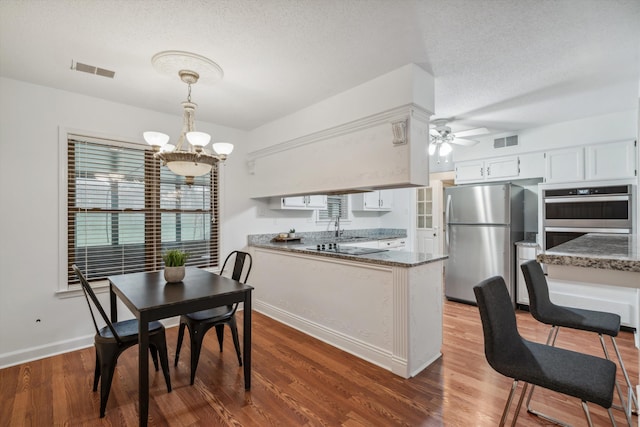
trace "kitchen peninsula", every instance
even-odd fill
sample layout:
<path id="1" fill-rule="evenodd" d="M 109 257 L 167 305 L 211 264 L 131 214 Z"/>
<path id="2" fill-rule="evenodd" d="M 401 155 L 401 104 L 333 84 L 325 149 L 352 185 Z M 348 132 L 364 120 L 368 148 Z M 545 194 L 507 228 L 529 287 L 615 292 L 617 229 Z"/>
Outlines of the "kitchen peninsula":
<path id="1" fill-rule="evenodd" d="M 537 256 L 537 261 L 546 265 L 550 288 L 556 283 L 570 285 L 574 283 L 592 285 L 594 289 L 599 289 L 603 294 L 600 303 L 601 307 L 590 307 L 593 309 L 620 313 L 623 318 L 627 316 L 631 325 L 636 328 L 636 345 L 638 345 L 638 333 L 640 326 L 640 244 L 638 235 L 604 234 L 590 233 L 554 247 Z M 619 295 L 618 302 L 615 298 Z"/>
<path id="2" fill-rule="evenodd" d="M 315 245 L 334 241 L 330 236 L 306 236 L 302 242 L 275 243 L 270 241 L 273 235 L 249 236 L 249 250 L 254 258 L 251 283 L 254 288 L 254 309 L 317 338 L 391 371 L 405 378 L 413 377 L 441 356 L 442 334 L 443 266 L 446 256 L 442 255 L 389 250 L 359 255 L 317 250 Z M 356 238 L 340 237 L 340 244 L 351 244 L 374 240 L 372 236 Z"/>

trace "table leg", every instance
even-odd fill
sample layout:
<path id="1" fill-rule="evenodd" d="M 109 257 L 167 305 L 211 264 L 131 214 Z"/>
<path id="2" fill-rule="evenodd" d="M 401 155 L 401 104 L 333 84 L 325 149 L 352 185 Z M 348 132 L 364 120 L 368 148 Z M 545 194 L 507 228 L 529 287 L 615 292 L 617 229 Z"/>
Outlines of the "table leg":
<path id="1" fill-rule="evenodd" d="M 251 384 L 251 327 L 252 305 L 252 291 L 248 290 L 245 294 L 243 313 L 243 353 L 244 358 L 243 362 L 244 368 L 245 390 L 250 390 Z"/>
<path id="2" fill-rule="evenodd" d="M 148 327 L 148 322 L 145 317 L 141 316 L 139 320 L 139 426 L 147 426 L 148 418 L 149 392 L 149 379 L 148 354 L 149 350 Z"/>

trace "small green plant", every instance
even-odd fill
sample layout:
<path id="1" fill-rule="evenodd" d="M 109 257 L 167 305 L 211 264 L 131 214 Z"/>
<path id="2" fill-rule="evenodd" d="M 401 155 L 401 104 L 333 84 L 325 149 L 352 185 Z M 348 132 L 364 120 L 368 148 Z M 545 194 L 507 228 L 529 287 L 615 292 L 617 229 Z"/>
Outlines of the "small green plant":
<path id="1" fill-rule="evenodd" d="M 187 260 L 190 256 L 190 253 L 177 249 L 173 249 L 165 252 L 162 256 L 164 262 L 166 267 L 173 267 L 184 266 Z"/>
<path id="2" fill-rule="evenodd" d="M 295 233 L 295 228 L 291 228 L 289 231 L 289 233 Z"/>

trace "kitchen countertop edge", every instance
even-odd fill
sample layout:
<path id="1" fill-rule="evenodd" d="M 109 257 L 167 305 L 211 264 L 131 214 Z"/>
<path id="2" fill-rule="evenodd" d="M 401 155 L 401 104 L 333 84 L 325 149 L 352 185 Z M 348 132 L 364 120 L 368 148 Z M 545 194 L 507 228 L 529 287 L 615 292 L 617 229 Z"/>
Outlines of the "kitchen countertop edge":
<path id="1" fill-rule="evenodd" d="M 364 263 L 398 267 L 414 267 L 425 264 L 448 259 L 448 255 L 430 254 L 413 252 L 388 250 L 384 252 L 378 252 L 370 254 L 360 255 L 353 255 L 324 252 L 306 249 L 309 244 L 263 243 L 260 244 L 255 243 L 248 245 L 251 247 L 287 252 L 353 261 Z"/>

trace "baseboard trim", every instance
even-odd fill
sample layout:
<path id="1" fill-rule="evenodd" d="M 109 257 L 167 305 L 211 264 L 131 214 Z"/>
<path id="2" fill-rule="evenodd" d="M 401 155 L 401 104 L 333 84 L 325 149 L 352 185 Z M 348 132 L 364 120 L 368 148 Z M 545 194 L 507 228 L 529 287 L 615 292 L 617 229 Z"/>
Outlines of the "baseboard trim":
<path id="1" fill-rule="evenodd" d="M 6 353 L 0 355 L 0 369 L 1 369 L 32 361 L 49 357 L 93 346 L 94 342 L 94 334 L 86 336 L 79 337 L 68 340 L 60 341 L 17 351 Z"/>
<path id="2" fill-rule="evenodd" d="M 360 340 L 294 314 L 286 311 L 264 302 L 255 300 L 253 309 L 279 322 L 305 333 L 326 343 L 358 357 L 383 368 L 393 372 L 397 369 L 407 371 L 407 365 L 406 360 L 402 361 L 394 358 L 392 352 L 380 348 L 369 344 Z"/>

